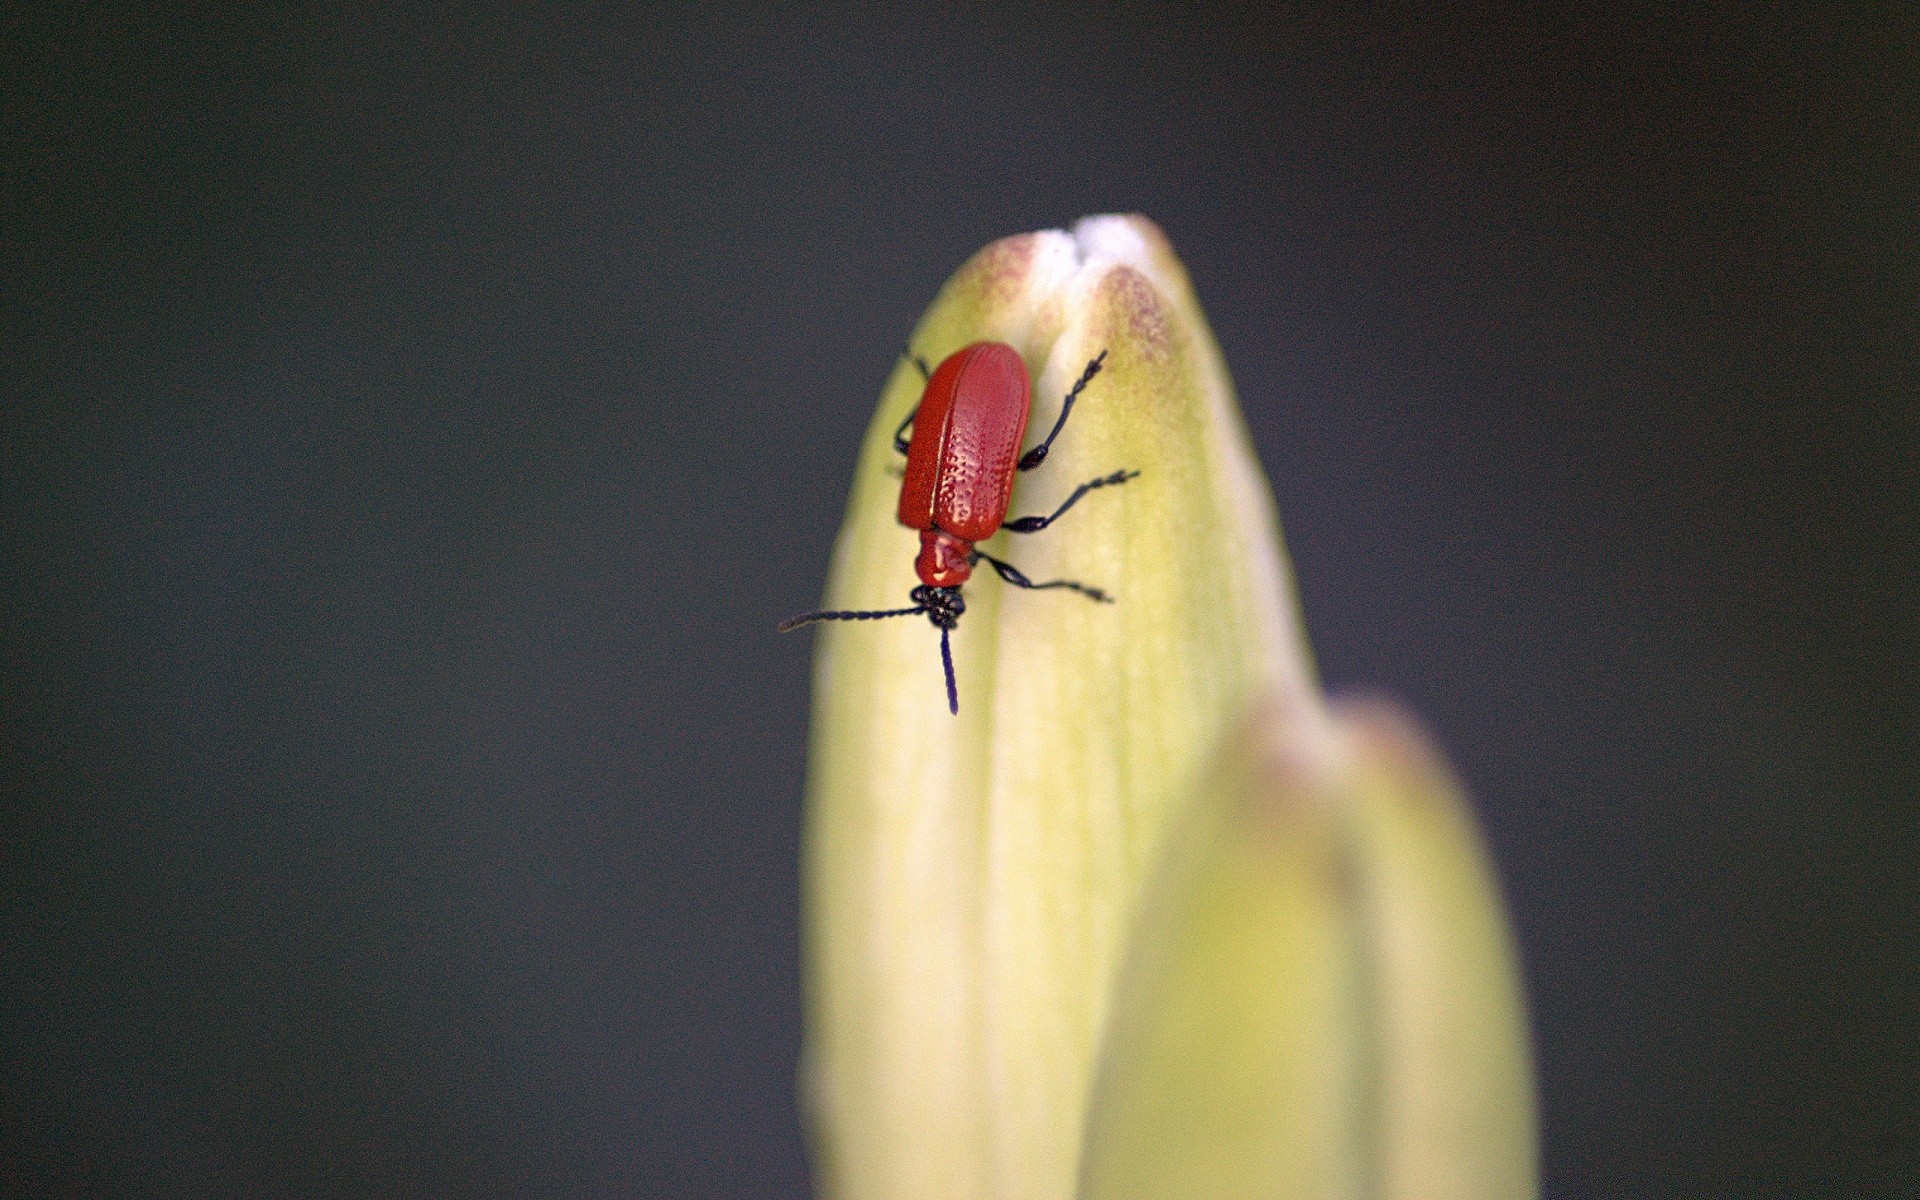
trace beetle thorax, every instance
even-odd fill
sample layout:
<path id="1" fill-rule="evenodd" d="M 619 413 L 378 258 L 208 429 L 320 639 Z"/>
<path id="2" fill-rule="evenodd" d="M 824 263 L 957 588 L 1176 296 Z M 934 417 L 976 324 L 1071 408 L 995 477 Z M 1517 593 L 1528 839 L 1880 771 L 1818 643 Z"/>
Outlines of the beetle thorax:
<path id="1" fill-rule="evenodd" d="M 920 531 L 921 547 L 915 563 L 916 574 L 925 584 L 937 588 L 956 588 L 970 578 L 972 567 L 971 563 L 972 543 L 938 528 Z"/>

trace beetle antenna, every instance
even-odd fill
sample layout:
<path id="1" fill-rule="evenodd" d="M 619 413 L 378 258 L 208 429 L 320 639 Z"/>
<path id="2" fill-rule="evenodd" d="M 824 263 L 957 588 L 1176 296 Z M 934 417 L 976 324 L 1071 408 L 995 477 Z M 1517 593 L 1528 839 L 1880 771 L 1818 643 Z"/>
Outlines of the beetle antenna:
<path id="1" fill-rule="evenodd" d="M 949 641 L 949 630 L 942 626 L 941 633 L 941 652 L 945 674 L 947 696 L 949 701 L 950 713 L 957 716 L 958 709 L 957 698 L 957 689 Z"/>
<path id="2" fill-rule="evenodd" d="M 831 620 L 868 620 L 923 613 L 927 611 L 922 605 L 913 607 L 893 610 L 854 611 L 817 611 L 800 614 L 780 622 L 777 627 L 778 632 L 788 632 L 810 623 Z"/>

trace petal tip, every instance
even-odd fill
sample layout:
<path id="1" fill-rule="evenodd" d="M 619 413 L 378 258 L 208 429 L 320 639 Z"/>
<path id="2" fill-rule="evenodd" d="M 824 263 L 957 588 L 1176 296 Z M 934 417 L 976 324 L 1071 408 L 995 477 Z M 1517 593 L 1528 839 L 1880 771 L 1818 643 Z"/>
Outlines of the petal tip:
<path id="1" fill-rule="evenodd" d="M 1424 724 L 1407 707 L 1385 696 L 1367 693 L 1337 697 L 1328 705 L 1356 760 L 1374 763 L 1391 778 L 1420 782 L 1458 797 L 1464 791 L 1453 768 Z"/>

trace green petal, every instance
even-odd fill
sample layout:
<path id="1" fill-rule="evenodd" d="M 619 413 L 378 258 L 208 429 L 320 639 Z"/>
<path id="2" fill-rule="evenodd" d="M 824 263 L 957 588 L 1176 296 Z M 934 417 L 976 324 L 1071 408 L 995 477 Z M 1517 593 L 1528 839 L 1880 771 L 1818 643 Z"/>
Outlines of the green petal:
<path id="1" fill-rule="evenodd" d="M 1409 717 L 1376 702 L 1341 711 L 1354 769 L 1353 854 L 1358 864 L 1378 1006 L 1379 1168 L 1383 1196 L 1442 1200 L 1533 1196 L 1537 1190 L 1537 1134 L 1529 1041 L 1518 962 L 1490 861 L 1462 793 L 1439 755 Z"/>
<path id="2" fill-rule="evenodd" d="M 1493 877 L 1469 814 L 1445 767 L 1409 720 L 1374 704 L 1338 712 L 1320 734 L 1262 708 L 1195 794 L 1143 915 L 1111 1029 L 1092 1112 L 1082 1195 L 1092 1200 L 1385 1197 L 1427 1200 L 1524 1198 L 1536 1194 L 1535 1125 L 1526 1032 L 1516 965 Z"/>
<path id="3" fill-rule="evenodd" d="M 1139 217 L 1110 217 L 994 243 L 947 284 L 911 340 L 930 362 L 975 339 L 1005 340 L 1022 352 L 1035 379 L 1034 431 L 1049 428 L 1067 388 L 1099 350 L 1109 354 L 1044 466 L 1020 478 L 1014 513 L 1048 512 L 1079 483 L 1122 467 L 1141 471 L 1138 480 L 1091 494 L 1050 530 L 987 545 L 1035 580 L 1068 577 L 1111 591 L 1118 603 L 1100 606 L 1066 592 L 1015 593 L 984 572 L 967 586 L 968 610 L 953 640 L 961 712 L 947 714 L 934 629 L 919 619 L 825 626 L 818 635 L 806 857 L 807 1019 L 805 1078 L 824 1196 L 1064 1198 L 1073 1192 L 1095 1055 L 1144 880 L 1159 858 L 1169 817 L 1255 694 L 1279 695 L 1274 720 L 1307 724 L 1322 720 L 1267 489 L 1252 456 L 1222 361 L 1183 271 L 1156 227 Z M 919 375 L 904 362 L 890 381 L 866 438 L 826 594 L 831 608 L 901 607 L 911 586 L 916 536 L 895 523 L 892 432 L 919 396 Z"/>

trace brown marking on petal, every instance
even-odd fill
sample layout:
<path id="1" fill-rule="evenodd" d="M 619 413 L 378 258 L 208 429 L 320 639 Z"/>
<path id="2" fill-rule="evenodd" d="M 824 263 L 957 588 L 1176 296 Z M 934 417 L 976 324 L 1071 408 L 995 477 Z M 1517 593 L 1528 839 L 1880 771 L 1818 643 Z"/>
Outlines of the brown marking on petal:
<path id="1" fill-rule="evenodd" d="M 997 305 L 1009 304 L 1017 299 L 1025 287 L 1038 244 L 1038 234 L 1028 233 L 1002 238 L 981 249 L 955 274 L 954 286 L 978 290 L 982 299 Z"/>
<path id="2" fill-rule="evenodd" d="M 1158 290 L 1146 276 L 1131 266 L 1118 264 L 1102 278 L 1098 287 L 1097 300 L 1118 333 L 1124 330 L 1133 343 L 1132 348 L 1140 357 L 1156 362 L 1163 360 L 1171 353 L 1172 332 L 1165 303 Z"/>

